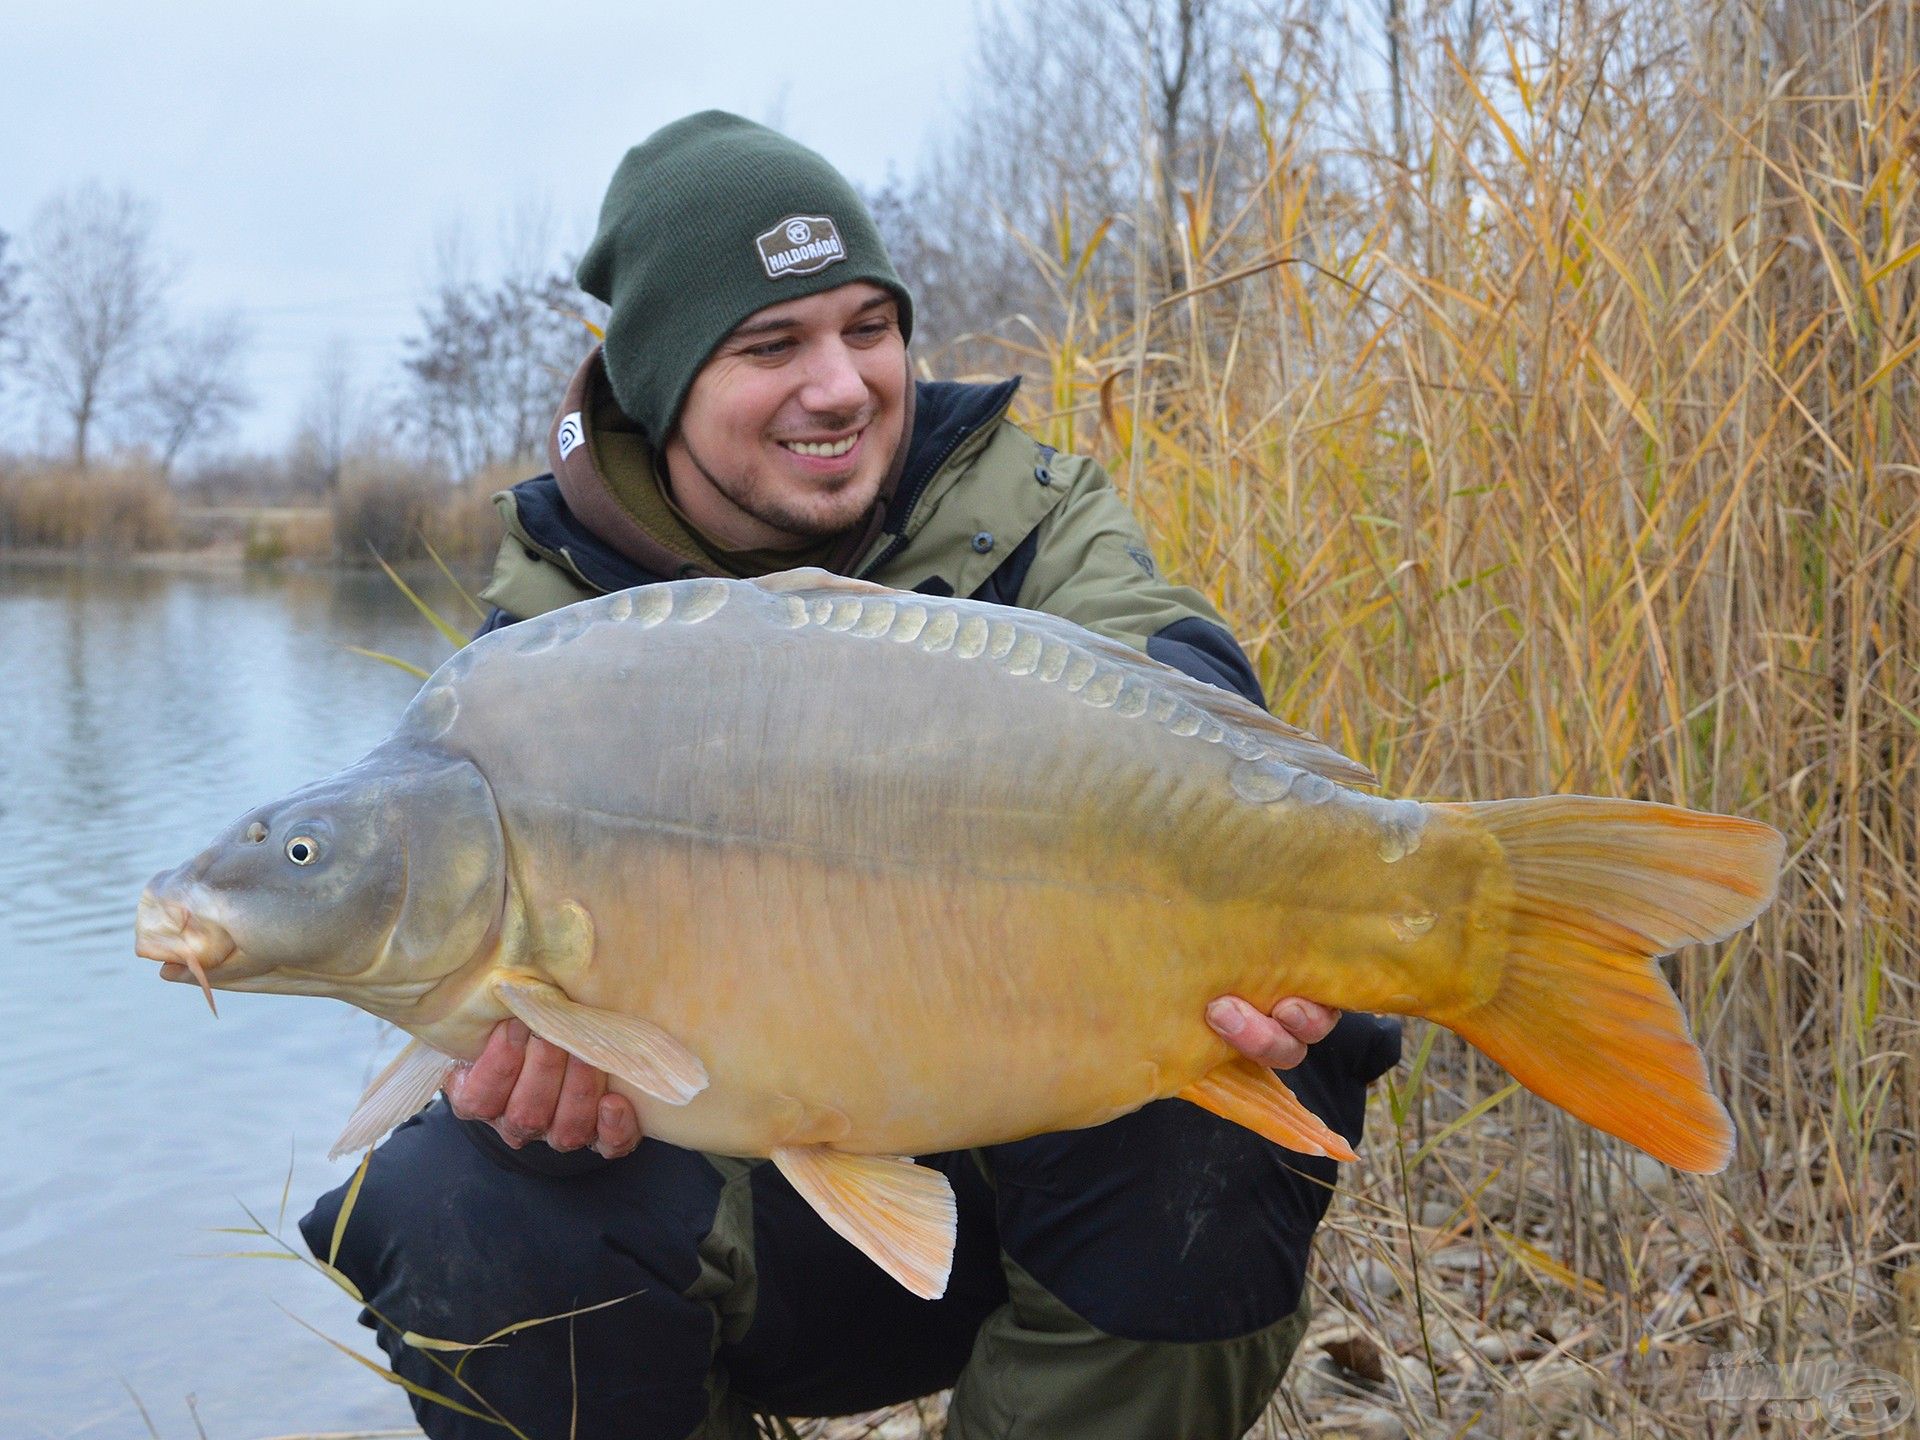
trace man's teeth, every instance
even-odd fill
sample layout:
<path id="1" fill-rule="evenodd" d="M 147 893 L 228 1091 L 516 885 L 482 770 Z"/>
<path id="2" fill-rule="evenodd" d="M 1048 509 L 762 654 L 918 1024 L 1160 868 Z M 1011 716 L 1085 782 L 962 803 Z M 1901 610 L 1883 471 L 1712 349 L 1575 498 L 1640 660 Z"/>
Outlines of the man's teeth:
<path id="1" fill-rule="evenodd" d="M 782 442 L 784 447 L 795 453 L 808 456 L 828 458 L 844 455 L 853 447 L 859 437 L 857 433 L 838 441 L 825 443 L 795 442 Z"/>

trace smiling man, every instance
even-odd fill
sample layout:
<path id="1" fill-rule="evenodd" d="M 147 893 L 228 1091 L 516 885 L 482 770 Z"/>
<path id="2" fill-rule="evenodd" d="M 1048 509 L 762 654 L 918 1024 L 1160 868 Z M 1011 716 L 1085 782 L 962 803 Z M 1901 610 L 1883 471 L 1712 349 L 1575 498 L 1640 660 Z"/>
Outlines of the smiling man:
<path id="1" fill-rule="evenodd" d="M 898 297 L 870 283 L 855 281 L 814 296 L 770 306 L 736 328 L 716 349 L 694 381 L 676 426 L 662 450 L 673 499 L 696 532 L 729 549 L 791 552 L 799 541 L 823 542 L 848 532 L 870 513 L 892 460 L 901 450 L 909 388 Z"/>
<path id="2" fill-rule="evenodd" d="M 959 1242 L 946 1295 L 919 1301 L 826 1227 L 771 1164 L 696 1154 L 642 1138 L 633 1110 L 595 1069 L 506 1022 L 442 1103 L 400 1129 L 374 1154 L 336 1262 L 366 1296 L 381 1343 L 405 1378 L 541 1437 L 648 1440 L 753 1436 L 752 1410 L 810 1416 L 864 1410 L 953 1385 L 947 1436 L 1219 1440 L 1244 1434 L 1272 1395 L 1304 1328 L 1307 1249 L 1335 1178 L 1333 1162 L 1296 1156 L 1183 1101 L 1164 1101 L 1098 1128 L 920 1159 L 947 1175 L 959 1203 Z M 604 345 L 573 376 L 550 437 L 551 472 L 497 497 L 507 532 L 489 589 L 493 628 L 617 588 L 696 575 L 752 576 L 808 564 L 928 594 L 957 594 L 1056 613 L 1259 703 L 1252 666 L 1202 595 L 1161 578 L 1139 527 L 1096 464 L 1041 445 L 1005 417 L 1016 386 L 915 382 L 906 356 L 913 307 L 859 198 L 822 158 L 759 125 L 711 111 L 670 125 L 628 153 L 614 178 L 578 279 L 612 308 Z M 1395 1024 L 1285 1000 L 1269 1016 L 1222 996 L 1206 1018 L 1250 1058 L 1293 1071 L 1291 1085 L 1331 1126 L 1358 1142 L 1366 1085 L 1398 1057 Z M 463 1356 L 458 1381 L 402 1332 L 475 1342 L 533 1317 L 563 1316 Z M 498 1435 L 490 1420 L 416 1400 L 420 1421 L 432 1436 Z M 327 1254 L 344 1191 L 333 1191 L 301 1224 L 316 1253 Z"/>

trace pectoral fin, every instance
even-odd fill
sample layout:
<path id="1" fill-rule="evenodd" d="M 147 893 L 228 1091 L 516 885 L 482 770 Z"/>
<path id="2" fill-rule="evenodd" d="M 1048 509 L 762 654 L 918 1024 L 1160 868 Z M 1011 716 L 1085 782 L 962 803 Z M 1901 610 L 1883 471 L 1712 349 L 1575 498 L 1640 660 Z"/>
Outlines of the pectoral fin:
<path id="1" fill-rule="evenodd" d="M 1358 1158 L 1346 1141 L 1311 1112 L 1273 1072 L 1242 1056 L 1223 1064 L 1178 1093 L 1181 1098 L 1243 1126 L 1288 1149 L 1304 1154 L 1329 1156 L 1348 1162 Z"/>
<path id="2" fill-rule="evenodd" d="M 771 1155 L 779 1170 L 830 1226 L 918 1297 L 935 1300 L 944 1294 L 951 1271 L 957 1226 L 956 1201 L 944 1175 L 905 1159 L 851 1154 L 816 1145 L 776 1147 Z"/>
<path id="3" fill-rule="evenodd" d="M 534 1033 L 599 1068 L 627 1081 L 644 1093 L 670 1104 L 683 1105 L 708 1086 L 708 1075 L 698 1057 L 665 1031 L 642 1019 L 577 1003 L 556 986 L 538 980 L 501 978 L 493 983 L 495 996 Z"/>
<path id="4" fill-rule="evenodd" d="M 429 1103 L 458 1061 L 415 1038 L 375 1078 L 364 1093 L 344 1129 L 329 1151 L 329 1159 L 370 1146 L 388 1131 Z"/>

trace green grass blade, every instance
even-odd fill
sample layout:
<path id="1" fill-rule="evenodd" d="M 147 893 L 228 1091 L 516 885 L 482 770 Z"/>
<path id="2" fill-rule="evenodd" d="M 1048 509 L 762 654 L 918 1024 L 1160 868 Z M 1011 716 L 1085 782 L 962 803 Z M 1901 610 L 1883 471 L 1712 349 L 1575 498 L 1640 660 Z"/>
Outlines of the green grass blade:
<path id="1" fill-rule="evenodd" d="M 351 1214 L 357 1202 L 370 1162 L 372 1151 L 370 1148 L 356 1168 L 332 1230 L 326 1264 L 331 1269 L 336 1265 L 338 1253 Z"/>
<path id="2" fill-rule="evenodd" d="M 489 613 L 466 589 L 457 579 L 439 553 L 431 543 L 424 542 L 427 553 L 441 573 L 453 587 L 459 598 L 479 621 L 484 621 Z"/>
<path id="3" fill-rule="evenodd" d="M 431 672 L 418 665 L 387 653 L 355 645 L 344 645 L 343 648 L 353 653 L 387 664 L 403 671 L 423 681 L 429 678 Z"/>
<path id="4" fill-rule="evenodd" d="M 374 557 L 387 576 L 422 616 L 426 618 L 445 639 L 458 650 L 468 642 L 468 636 L 441 616 L 433 606 L 418 595 L 384 558 L 374 551 Z"/>
<path id="5" fill-rule="evenodd" d="M 519 1440 L 528 1440 L 523 1432 L 498 1417 L 463 1404 L 428 1388 L 368 1359 L 291 1312 L 281 1308 L 291 1319 L 341 1353 L 390 1383 L 400 1387 L 408 1393 L 466 1416 L 501 1425 Z"/>

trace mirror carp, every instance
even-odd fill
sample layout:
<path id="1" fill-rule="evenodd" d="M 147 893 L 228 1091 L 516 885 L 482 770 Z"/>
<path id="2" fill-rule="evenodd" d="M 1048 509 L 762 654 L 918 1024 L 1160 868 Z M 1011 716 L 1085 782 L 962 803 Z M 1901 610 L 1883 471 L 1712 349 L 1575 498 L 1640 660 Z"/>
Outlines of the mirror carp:
<path id="1" fill-rule="evenodd" d="M 415 1038 L 370 1088 L 335 1151 L 366 1146 L 420 1107 L 506 1016 L 609 1073 L 653 1138 L 708 1152 L 771 1158 L 827 1222 L 917 1295 L 943 1294 L 951 1261 L 955 1204 L 944 1177 L 905 1158 L 1094 1125 L 1168 1096 L 1196 1103 L 1301 1153 L 1355 1157 L 1275 1074 L 1238 1056 L 1205 1025 L 1205 1003 L 1230 992 L 1264 1009 L 1292 994 L 1342 1008 L 1423 1016 L 1456 1032 L 1549 1102 L 1685 1171 L 1723 1168 L 1733 1132 L 1656 956 L 1739 931 L 1773 898 L 1784 841 L 1767 825 L 1650 803 L 1568 796 L 1441 804 L 1374 797 L 1365 768 L 1248 702 L 1047 614 L 892 591 L 811 569 L 746 581 L 699 579 L 637 588 L 564 608 L 476 639 L 429 678 L 390 737 L 350 767 L 242 816 L 201 855 L 153 879 L 139 903 L 137 949 L 173 980 L 232 990 L 336 996 L 384 1018 Z"/>

